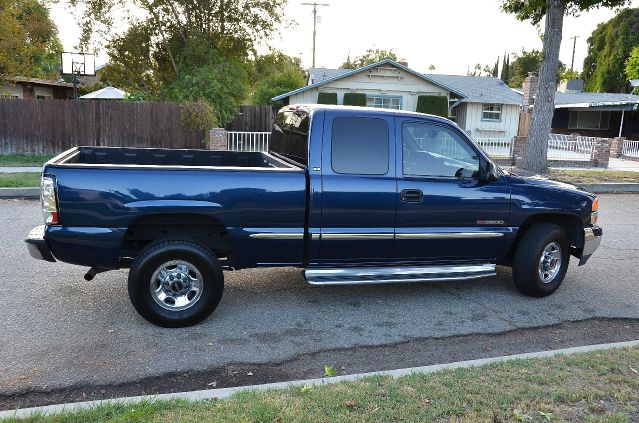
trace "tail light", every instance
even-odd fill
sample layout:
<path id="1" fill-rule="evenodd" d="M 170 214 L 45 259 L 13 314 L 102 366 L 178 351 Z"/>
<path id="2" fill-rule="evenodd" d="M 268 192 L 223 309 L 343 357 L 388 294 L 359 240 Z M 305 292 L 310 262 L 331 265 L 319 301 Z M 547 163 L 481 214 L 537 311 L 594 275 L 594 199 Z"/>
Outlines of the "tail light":
<path id="1" fill-rule="evenodd" d="M 598 198 L 595 198 L 593 201 L 592 205 L 591 214 L 591 224 L 593 225 L 597 223 L 598 219 Z"/>
<path id="2" fill-rule="evenodd" d="M 43 176 L 41 179 L 41 204 L 43 217 L 45 224 L 59 224 L 59 216 L 55 184 L 55 180 L 51 177 Z"/>

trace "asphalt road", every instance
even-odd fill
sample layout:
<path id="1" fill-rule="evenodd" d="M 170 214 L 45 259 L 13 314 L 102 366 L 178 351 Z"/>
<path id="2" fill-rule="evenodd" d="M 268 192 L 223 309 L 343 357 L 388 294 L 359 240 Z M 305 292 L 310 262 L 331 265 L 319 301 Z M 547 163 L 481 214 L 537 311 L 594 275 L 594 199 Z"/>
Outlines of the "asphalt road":
<path id="1" fill-rule="evenodd" d="M 605 235 L 601 247 L 586 266 L 578 267 L 573 259 L 563 286 L 553 295 L 543 299 L 532 299 L 519 294 L 513 286 L 509 269 L 501 269 L 496 277 L 473 281 L 364 287 L 310 287 L 304 283 L 297 269 L 252 270 L 226 273 L 226 290 L 220 306 L 204 323 L 187 329 L 164 329 L 153 326 L 138 316 L 130 304 L 126 291 L 126 271 L 117 271 L 100 274 L 91 282 L 85 282 L 82 277 L 86 269 L 61 263 L 49 263 L 30 259 L 23 240 L 28 231 L 41 222 L 38 203 L 34 201 L 0 201 L 0 232 L 3 243 L 0 255 L 0 395 L 30 391 L 44 391 L 72 386 L 118 384 L 170 373 L 204 370 L 237 364 L 275 363 L 292 360 L 322 351 L 368 346 L 393 345 L 413 339 L 441 338 L 470 334 L 488 334 L 596 318 L 620 318 L 639 319 L 639 195 L 601 195 L 600 217 Z M 393 355 L 385 357 L 389 368 L 393 367 Z M 323 363 L 316 363 L 320 373 Z"/>

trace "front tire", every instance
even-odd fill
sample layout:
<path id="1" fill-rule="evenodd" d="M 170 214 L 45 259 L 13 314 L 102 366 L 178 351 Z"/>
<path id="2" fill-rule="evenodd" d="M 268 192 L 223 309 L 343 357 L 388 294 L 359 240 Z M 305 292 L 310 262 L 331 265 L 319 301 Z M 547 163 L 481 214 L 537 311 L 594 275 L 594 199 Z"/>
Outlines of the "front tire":
<path id="1" fill-rule="evenodd" d="M 137 312 L 148 321 L 161 327 L 187 327 L 201 322 L 213 312 L 222 298 L 224 284 L 222 271 L 216 256 L 209 249 L 191 241 L 172 240 L 153 243 L 146 247 L 134 261 L 129 271 L 128 284 L 129 297 Z"/>
<path id="2" fill-rule="evenodd" d="M 540 224 L 532 227 L 525 232 L 520 241 L 515 252 L 513 267 L 513 276 L 514 282 L 519 291 L 529 296 L 538 297 L 544 297 L 551 294 L 559 288 L 566 274 L 570 257 L 570 243 L 565 231 L 559 226 L 554 224 Z"/>

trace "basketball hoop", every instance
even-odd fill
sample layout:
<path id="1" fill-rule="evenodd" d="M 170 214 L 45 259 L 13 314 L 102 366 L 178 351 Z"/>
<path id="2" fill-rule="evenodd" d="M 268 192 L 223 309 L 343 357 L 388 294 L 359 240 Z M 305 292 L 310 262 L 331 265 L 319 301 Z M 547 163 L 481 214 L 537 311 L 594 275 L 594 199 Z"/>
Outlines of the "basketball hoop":
<path id="1" fill-rule="evenodd" d="M 63 52 L 61 54 L 61 71 L 62 75 L 71 75 L 73 78 L 74 89 L 73 87 L 74 99 L 78 99 L 77 86 L 79 82 L 79 77 L 84 76 L 95 76 L 95 54 L 85 53 Z"/>

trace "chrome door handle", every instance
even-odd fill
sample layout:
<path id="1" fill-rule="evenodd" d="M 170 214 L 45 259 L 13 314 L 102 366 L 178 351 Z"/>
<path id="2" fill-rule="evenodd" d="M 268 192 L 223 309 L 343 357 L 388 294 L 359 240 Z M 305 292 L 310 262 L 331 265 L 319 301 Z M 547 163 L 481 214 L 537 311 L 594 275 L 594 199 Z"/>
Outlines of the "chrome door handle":
<path id="1" fill-rule="evenodd" d="M 400 192 L 402 201 L 407 202 L 421 202 L 423 199 L 423 193 L 421 190 L 417 189 L 406 189 Z"/>

